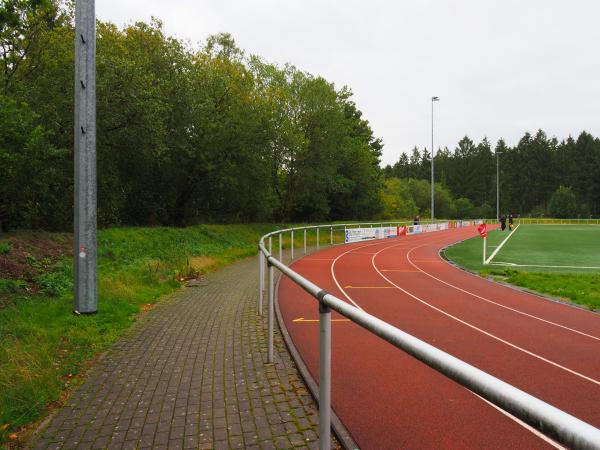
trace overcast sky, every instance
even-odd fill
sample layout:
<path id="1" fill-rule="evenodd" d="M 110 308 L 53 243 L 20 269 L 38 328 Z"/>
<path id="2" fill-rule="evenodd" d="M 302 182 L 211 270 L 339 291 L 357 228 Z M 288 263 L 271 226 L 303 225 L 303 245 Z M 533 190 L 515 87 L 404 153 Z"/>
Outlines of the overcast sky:
<path id="1" fill-rule="evenodd" d="M 415 146 L 431 148 L 431 96 L 439 96 L 441 101 L 435 104 L 435 146 L 454 148 L 461 137 L 467 135 L 479 142 L 485 135 L 494 143 L 502 137 L 512 146 L 527 131 L 535 132 L 539 128 L 560 139 L 586 130 L 600 137 L 600 1 L 590 0 L 488 0 L 339 1 L 323 0 L 96 0 L 97 17 L 121 26 L 139 20 L 148 21 L 152 15 L 162 20 L 167 33 L 200 45 L 210 33 L 230 32 L 242 50 L 280 64 L 288 62 L 315 75 L 321 75 L 339 87 L 346 85 L 352 89 L 356 103 L 384 143 L 383 164 L 394 163 L 402 151 L 408 152 Z"/>

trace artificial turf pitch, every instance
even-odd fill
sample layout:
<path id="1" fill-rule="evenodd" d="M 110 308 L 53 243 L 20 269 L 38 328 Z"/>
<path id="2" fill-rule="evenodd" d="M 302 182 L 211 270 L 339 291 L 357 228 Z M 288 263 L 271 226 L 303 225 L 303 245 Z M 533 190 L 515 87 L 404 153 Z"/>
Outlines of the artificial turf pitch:
<path id="1" fill-rule="evenodd" d="M 482 238 L 477 236 L 447 249 L 444 253 L 447 258 L 471 270 L 488 270 L 496 268 L 509 268 L 522 271 L 539 272 L 561 272 L 600 273 L 600 226 L 596 225 L 521 225 L 513 232 L 496 230 L 488 232 L 487 245 L 487 252 L 488 258 L 500 243 L 511 233 L 512 235 L 489 264 L 483 266 L 482 257 Z"/>
<path id="2" fill-rule="evenodd" d="M 482 239 L 478 236 L 448 248 L 443 252 L 446 258 L 469 270 L 560 299 L 579 304 L 591 309 L 600 311 L 600 225 L 521 225 L 504 245 L 488 265 L 482 265 Z M 487 245 L 488 257 L 508 235 L 508 231 L 494 231 L 488 232 Z"/>

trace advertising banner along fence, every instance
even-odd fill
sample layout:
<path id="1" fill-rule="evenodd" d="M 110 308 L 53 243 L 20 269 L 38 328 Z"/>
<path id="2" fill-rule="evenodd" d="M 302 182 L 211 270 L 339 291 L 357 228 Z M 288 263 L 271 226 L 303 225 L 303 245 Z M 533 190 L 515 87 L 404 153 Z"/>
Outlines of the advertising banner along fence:
<path id="1" fill-rule="evenodd" d="M 392 226 L 347 228 L 345 230 L 345 243 L 360 242 L 358 241 L 390 238 L 394 238 L 400 236 L 405 236 L 415 234 L 447 230 L 450 228 L 459 228 L 481 224 L 483 220 L 475 221 L 461 221 L 443 222 L 431 224 L 424 224 L 392 227 Z"/>

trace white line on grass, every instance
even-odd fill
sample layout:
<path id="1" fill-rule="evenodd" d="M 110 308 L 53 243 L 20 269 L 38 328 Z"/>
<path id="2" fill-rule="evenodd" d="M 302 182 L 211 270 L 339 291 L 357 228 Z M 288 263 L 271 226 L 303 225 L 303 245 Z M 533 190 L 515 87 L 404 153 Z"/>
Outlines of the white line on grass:
<path id="1" fill-rule="evenodd" d="M 528 267 L 551 268 L 561 268 L 582 269 L 588 269 L 599 270 L 600 266 L 578 266 L 556 265 L 544 265 L 522 264 L 513 263 L 507 262 L 503 262 L 499 261 L 497 262 L 493 262 L 489 264 L 503 266 Z"/>
<path id="2" fill-rule="evenodd" d="M 489 264 L 490 262 L 500 250 L 512 235 L 516 232 L 520 225 L 520 223 L 513 231 L 509 232 L 509 235 L 500 243 L 496 249 L 485 262 L 485 264 Z"/>

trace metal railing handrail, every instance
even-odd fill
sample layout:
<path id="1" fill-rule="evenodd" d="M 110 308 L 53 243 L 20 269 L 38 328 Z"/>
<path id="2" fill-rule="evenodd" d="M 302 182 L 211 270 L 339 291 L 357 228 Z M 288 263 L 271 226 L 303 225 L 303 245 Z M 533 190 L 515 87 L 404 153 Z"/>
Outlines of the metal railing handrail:
<path id="1" fill-rule="evenodd" d="M 534 427 L 547 436 L 575 449 L 589 449 L 600 450 L 600 429 L 593 426 L 503 381 L 357 308 L 327 292 L 290 268 L 272 255 L 265 245 L 265 239 L 284 232 L 290 232 L 297 229 L 286 229 L 266 234 L 259 241 L 261 306 L 264 276 L 263 269 L 266 262 L 269 271 L 268 362 L 273 363 L 274 276 L 273 266 L 319 301 L 320 342 L 319 389 L 319 427 L 320 449 L 330 449 L 331 405 L 331 309 L 335 311 L 463 386 L 512 415 Z M 303 229 L 331 227 L 331 224 L 298 228 Z M 386 223 L 406 223 L 404 222 L 382 222 Z"/>
<path id="2" fill-rule="evenodd" d="M 359 227 L 362 225 L 373 225 L 396 224 L 409 224 L 409 221 L 381 221 L 377 222 L 369 222 L 339 223 L 323 224 L 315 225 L 311 225 L 282 229 L 271 232 L 264 235 L 260 238 L 260 242 L 264 242 L 266 238 L 286 232 L 305 230 L 320 228 L 347 227 L 355 226 Z"/>

